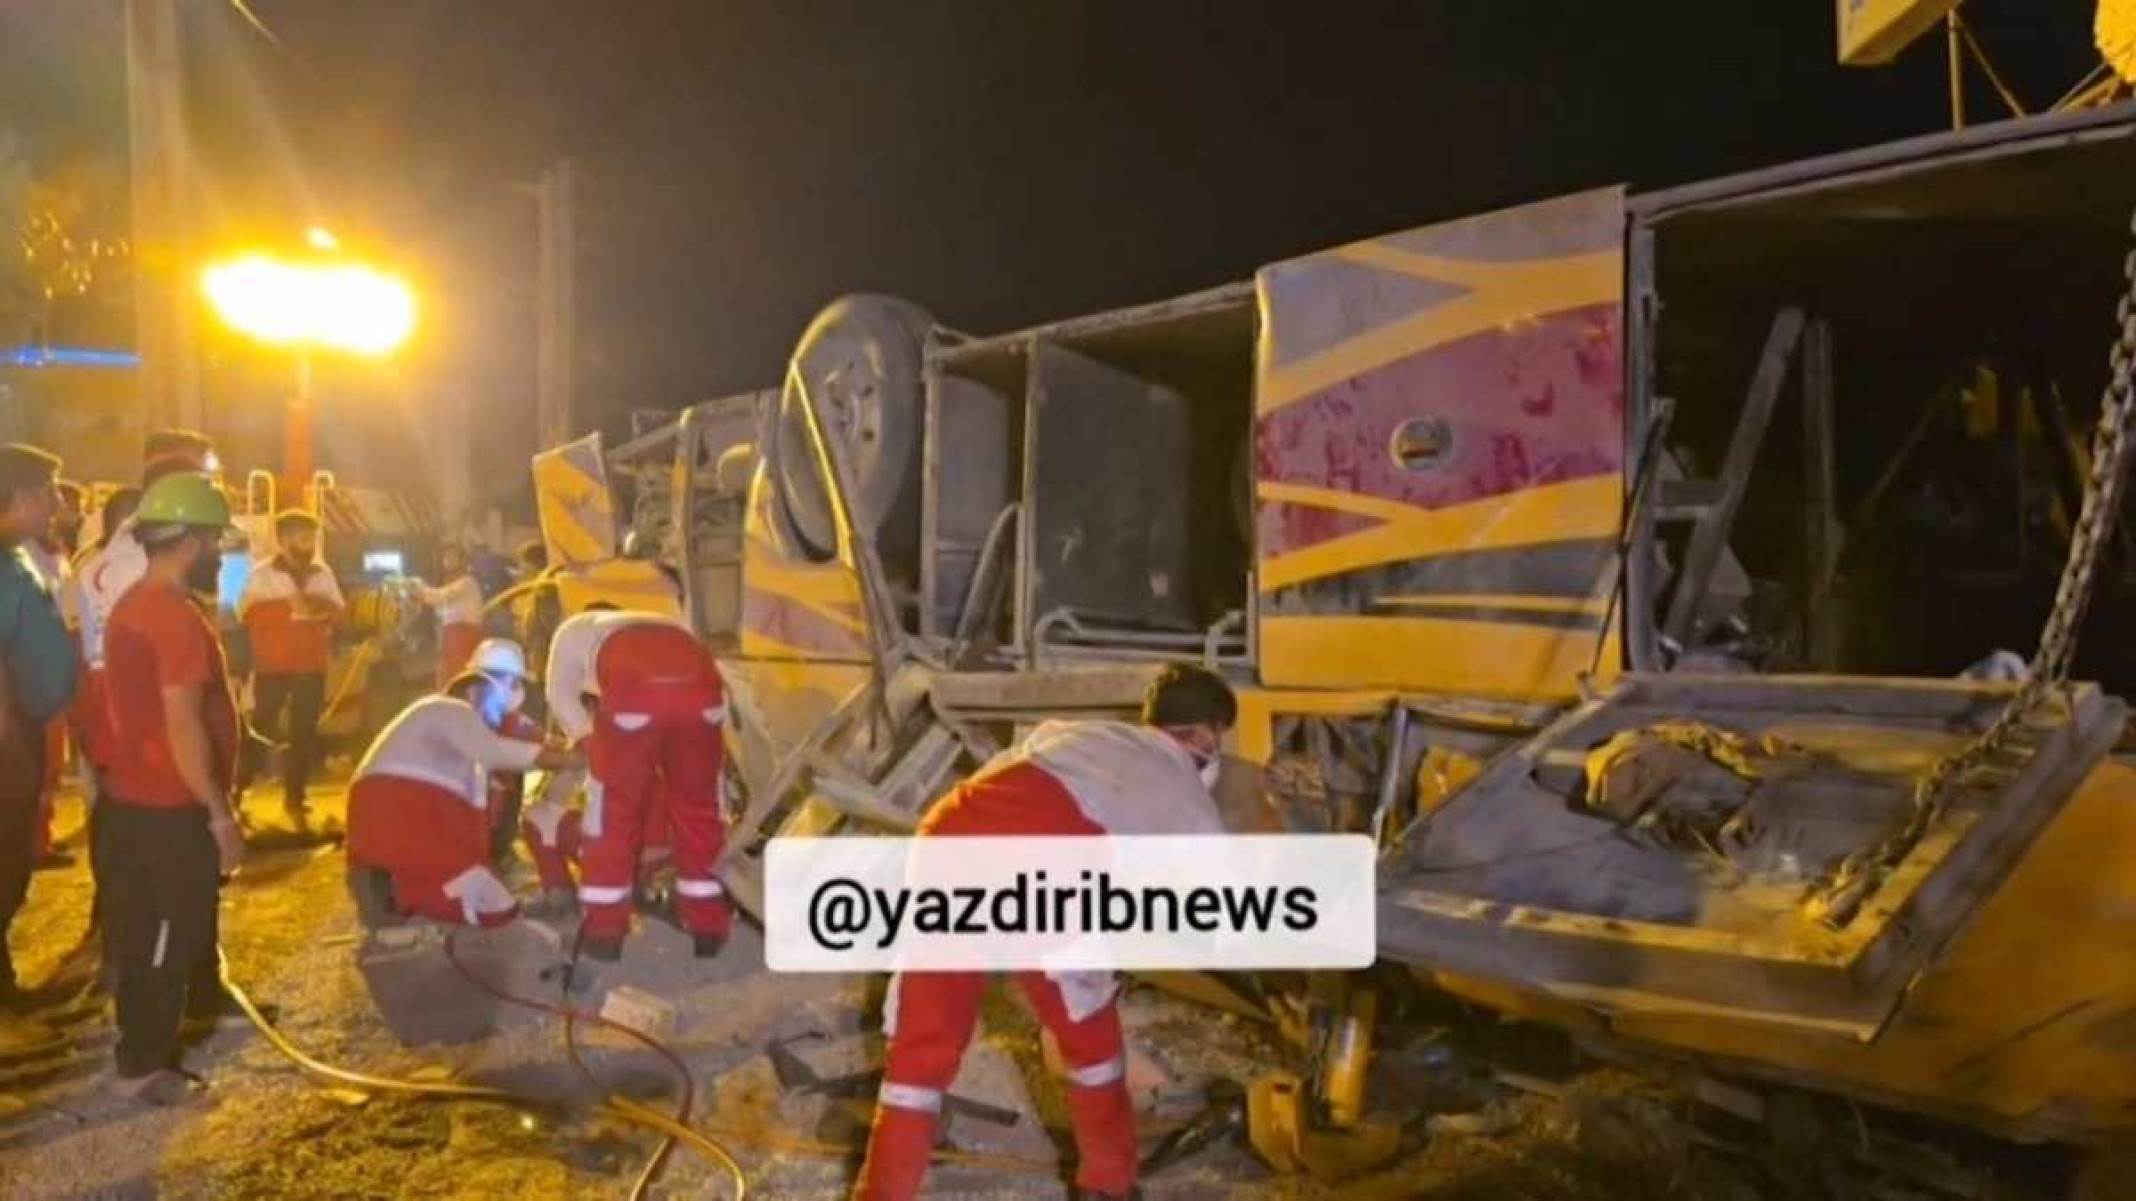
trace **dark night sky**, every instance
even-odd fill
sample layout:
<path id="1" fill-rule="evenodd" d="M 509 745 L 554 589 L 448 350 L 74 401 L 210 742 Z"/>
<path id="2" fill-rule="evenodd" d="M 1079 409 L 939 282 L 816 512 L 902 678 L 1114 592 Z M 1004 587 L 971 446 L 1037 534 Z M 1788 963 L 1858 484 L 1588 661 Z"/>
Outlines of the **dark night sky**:
<path id="1" fill-rule="evenodd" d="M 1368 234 L 1617 180 L 1650 187 L 1935 129 L 1945 121 L 1940 37 L 1880 71 L 1836 66 L 1830 0 L 1412 0 L 1408 3 L 915 2 L 826 4 L 786 0 L 251 0 L 281 50 L 210 0 L 197 0 L 189 25 L 199 118 L 220 212 L 238 221 L 300 223 L 306 202 L 328 223 L 420 264 L 464 380 L 513 411 L 530 395 L 532 207 L 508 188 L 558 153 L 577 155 L 590 180 L 581 269 L 585 398 L 600 413 L 668 406 L 776 381 L 792 340 L 819 304 L 845 290 L 907 294 L 956 327 L 985 332 L 1242 279 L 1263 262 Z M 2092 64 L 2089 0 L 1970 0 L 1972 21 L 2022 96 L 2044 105 Z M 59 39 L 21 40 L 47 84 L 116 66 L 54 63 Z M 48 114 L 58 141 L 96 139 L 80 111 Z M 1994 103 L 1983 85 L 1972 96 L 1976 117 Z M 24 113 L 19 82 L 0 98 Z"/>

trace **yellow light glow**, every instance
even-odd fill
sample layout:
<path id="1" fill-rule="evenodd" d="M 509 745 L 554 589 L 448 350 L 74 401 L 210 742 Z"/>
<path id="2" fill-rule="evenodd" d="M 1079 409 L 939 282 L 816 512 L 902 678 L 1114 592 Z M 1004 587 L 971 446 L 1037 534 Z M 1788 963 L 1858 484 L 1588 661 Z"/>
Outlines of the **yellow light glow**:
<path id="1" fill-rule="evenodd" d="M 337 238 L 330 232 L 321 227 L 313 226 L 306 231 L 306 239 L 309 245 L 318 250 L 325 251 L 338 250 L 340 245 Z"/>
<path id="2" fill-rule="evenodd" d="M 413 293 L 402 281 L 371 268 L 352 264 L 305 264 L 282 261 L 263 254 L 251 254 L 206 268 L 201 277 L 201 290 L 221 320 L 241 333 L 275 345 L 318 345 L 367 356 L 387 355 L 406 341 L 416 327 L 417 307 Z"/>

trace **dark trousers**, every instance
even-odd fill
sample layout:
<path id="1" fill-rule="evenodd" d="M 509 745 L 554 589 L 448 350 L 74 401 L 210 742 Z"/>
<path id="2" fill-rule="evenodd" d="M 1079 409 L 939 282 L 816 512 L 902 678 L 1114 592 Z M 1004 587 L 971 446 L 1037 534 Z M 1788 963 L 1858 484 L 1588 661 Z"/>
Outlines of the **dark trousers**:
<path id="1" fill-rule="evenodd" d="M 0 748 L 0 992 L 17 983 L 6 938 L 13 919 L 24 903 L 35 862 L 36 831 L 41 820 L 40 795 L 43 776 L 42 738 L 10 740 Z"/>
<path id="2" fill-rule="evenodd" d="M 219 857 L 202 808 L 193 805 L 172 809 L 130 805 L 117 797 L 101 802 L 97 833 L 102 849 L 106 949 L 115 974 L 115 1000 L 120 1035 L 116 1051 L 117 1072 L 121 1077 L 136 1077 L 178 1064 L 180 1028 L 190 1006 L 203 1008 L 220 999 L 210 988 L 202 995 L 207 965 L 213 965 L 218 932 Z"/>
<path id="3" fill-rule="evenodd" d="M 515 843 L 519 835 L 524 800 L 523 786 L 511 790 L 503 800 L 499 815 L 490 835 L 490 855 L 492 865 L 502 865 L 511 859 Z"/>
<path id="4" fill-rule="evenodd" d="M 325 698 L 324 674 L 290 675 L 261 674 L 256 678 L 254 722 L 259 728 L 287 744 L 283 757 L 283 783 L 285 800 L 292 805 L 302 805 L 306 786 L 320 758 L 319 729 Z"/>

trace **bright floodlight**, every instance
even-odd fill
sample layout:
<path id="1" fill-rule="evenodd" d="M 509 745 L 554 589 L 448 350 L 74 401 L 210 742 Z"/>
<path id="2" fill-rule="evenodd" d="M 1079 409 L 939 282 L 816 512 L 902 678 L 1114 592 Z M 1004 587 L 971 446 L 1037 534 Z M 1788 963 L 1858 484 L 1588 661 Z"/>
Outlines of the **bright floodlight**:
<path id="1" fill-rule="evenodd" d="M 208 267 L 201 279 L 203 292 L 222 321 L 244 334 L 277 345 L 315 344 L 366 356 L 384 356 L 400 346 L 413 333 L 418 309 L 412 292 L 403 282 L 371 268 L 349 264 L 308 264 L 285 262 L 260 253 Z"/>

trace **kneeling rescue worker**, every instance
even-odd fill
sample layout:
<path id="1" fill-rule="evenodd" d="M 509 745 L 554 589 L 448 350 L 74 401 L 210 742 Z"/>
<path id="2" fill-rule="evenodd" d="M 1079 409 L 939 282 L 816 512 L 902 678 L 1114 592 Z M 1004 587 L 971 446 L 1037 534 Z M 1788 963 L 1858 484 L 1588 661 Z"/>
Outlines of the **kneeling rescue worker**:
<path id="1" fill-rule="evenodd" d="M 1223 827 L 1208 791 L 1216 775 L 1222 735 L 1236 720 L 1236 700 L 1222 679 L 1201 669 L 1173 666 L 1159 676 L 1145 698 L 1142 725 L 1108 721 L 1048 722 L 943 797 L 924 818 L 918 836 L 1071 836 L 1223 833 Z M 974 1028 L 987 974 L 979 972 L 909 972 L 894 976 L 885 999 L 886 1068 L 865 1158 L 853 1201 L 900 1201 L 917 1196 L 933 1149 L 937 1119 Z M 1067 1097 L 1078 1154 L 1075 1182 L 1078 1198 L 1133 1198 L 1138 1156 L 1114 978 L 1110 972 L 1028 972 L 1015 976 L 1039 1021 L 1055 1037 L 1067 1069 Z"/>
<path id="2" fill-rule="evenodd" d="M 392 910 L 465 925 L 495 926 L 517 916 L 517 901 L 491 868 L 490 773 L 570 769 L 583 763 L 576 751 L 552 748 L 501 732 L 525 699 L 524 657 L 513 647 L 501 647 L 451 682 L 444 692 L 415 701 L 381 732 L 357 770 L 348 801 L 347 850 L 351 879 L 361 909 L 374 914 L 380 907 L 376 889 L 382 876 L 390 881 Z"/>
<path id="3" fill-rule="evenodd" d="M 165 476 L 146 488 L 135 516 L 134 536 L 146 553 L 146 569 L 112 608 L 104 635 L 109 707 L 114 737 L 96 822 L 97 859 L 119 1029 L 115 1070 L 121 1090 L 157 1104 L 174 1103 L 189 1091 L 192 1079 L 178 1069 L 180 1028 L 186 1013 L 218 1010 L 224 1000 L 202 968 L 215 955 L 219 880 L 236 869 L 244 848 L 232 805 L 239 722 L 216 629 L 194 596 L 215 594 L 223 537 L 231 522 L 228 501 L 207 475 L 185 472 Z"/>
<path id="4" fill-rule="evenodd" d="M 545 691 L 551 715 L 568 739 L 585 738 L 590 772 L 580 830 L 580 952 L 597 959 L 618 960 L 630 923 L 640 854 L 657 796 L 665 796 L 673 839 L 677 917 L 701 957 L 718 954 L 730 930 L 731 908 L 713 869 L 726 838 L 720 809 L 723 759 L 724 685 L 712 655 L 686 626 L 665 616 L 596 605 L 560 624 L 549 651 Z"/>

